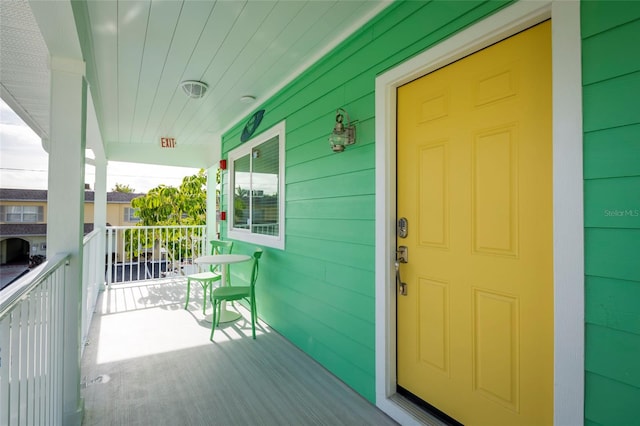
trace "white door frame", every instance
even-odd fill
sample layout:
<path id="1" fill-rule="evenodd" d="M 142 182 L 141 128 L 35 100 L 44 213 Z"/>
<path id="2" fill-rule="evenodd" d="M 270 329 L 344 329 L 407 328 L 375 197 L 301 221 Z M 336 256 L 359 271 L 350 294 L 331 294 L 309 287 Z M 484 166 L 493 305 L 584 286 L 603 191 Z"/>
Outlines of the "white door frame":
<path id="1" fill-rule="evenodd" d="M 421 422 L 396 396 L 396 294 L 394 262 L 395 258 L 396 208 L 396 88 L 402 85 L 547 19 L 552 18 L 553 222 L 554 232 L 554 423 L 559 425 L 584 424 L 584 247 L 583 180 L 582 163 L 583 153 L 580 12 L 579 1 L 547 0 L 540 1 L 522 0 L 505 8 L 379 76 L 376 80 L 376 345 L 376 406 L 404 425 Z"/>

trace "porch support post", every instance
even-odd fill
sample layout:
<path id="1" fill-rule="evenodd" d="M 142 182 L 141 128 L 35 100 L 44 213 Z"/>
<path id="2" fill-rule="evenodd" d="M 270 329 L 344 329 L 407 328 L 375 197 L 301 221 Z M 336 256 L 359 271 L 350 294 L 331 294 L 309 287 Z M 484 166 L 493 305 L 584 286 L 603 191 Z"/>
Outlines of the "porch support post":
<path id="1" fill-rule="evenodd" d="M 66 269 L 64 288 L 63 382 L 62 386 L 63 416 L 63 425 L 81 425 L 83 409 L 80 396 L 81 312 L 82 288 L 82 255 L 84 224 L 84 180 L 86 133 L 86 107 L 87 85 L 84 77 L 85 69 L 84 62 L 65 58 L 51 57 L 51 95 L 48 194 L 47 231 L 48 257 L 60 253 L 70 253 L 70 262 Z"/>
<path id="2" fill-rule="evenodd" d="M 106 216 L 107 206 L 107 162 L 103 154 L 96 153 L 95 164 L 94 202 L 94 229 L 99 229 L 102 231 L 99 237 L 98 250 L 101 252 L 97 255 L 100 263 L 105 260 L 105 248 L 106 228 L 107 220 Z M 100 289 L 104 289 L 105 276 L 103 268 L 96 268 L 96 282 L 101 283 Z"/>

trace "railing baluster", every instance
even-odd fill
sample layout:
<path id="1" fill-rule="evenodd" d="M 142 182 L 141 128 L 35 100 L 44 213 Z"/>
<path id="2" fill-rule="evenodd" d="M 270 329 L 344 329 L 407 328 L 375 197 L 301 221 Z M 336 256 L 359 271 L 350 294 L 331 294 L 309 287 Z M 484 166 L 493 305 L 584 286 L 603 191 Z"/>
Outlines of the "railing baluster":
<path id="1" fill-rule="evenodd" d="M 9 315 L 0 320 L 0 424 L 4 425 L 9 423 L 9 407 L 10 401 L 9 397 L 10 393 L 9 383 L 11 359 L 11 352 L 10 348 L 11 336 L 11 315 Z"/>
<path id="2" fill-rule="evenodd" d="M 28 320 L 29 306 L 28 298 L 20 305 L 21 313 L 19 329 L 20 339 L 20 355 L 19 382 L 19 425 L 27 425 L 27 404 L 28 400 L 27 395 L 29 377 L 28 371 L 29 357 L 28 336 L 29 328 Z"/>
<path id="3" fill-rule="evenodd" d="M 62 425 L 63 347 L 61 342 L 64 310 L 63 302 L 67 256 L 54 256 L 52 260 L 48 261 L 17 281 L 0 294 L 0 425 Z"/>
<path id="4" fill-rule="evenodd" d="M 193 225 L 191 226 L 135 226 L 127 227 L 123 226 L 107 227 L 107 281 L 109 285 L 127 282 L 154 279 L 174 273 L 182 274 L 182 268 L 189 265 L 195 257 L 207 253 L 206 225 Z M 113 256 L 117 258 L 117 263 L 111 260 Z"/>
<path id="5" fill-rule="evenodd" d="M 19 369 L 20 365 L 20 325 L 22 310 L 20 309 L 15 309 L 10 315 L 11 330 L 10 355 L 10 371 L 8 380 L 10 381 L 9 390 L 9 411 L 10 415 L 9 424 L 18 424 L 20 415 L 20 408 L 19 404 L 20 400 L 20 373 Z"/>
<path id="6" fill-rule="evenodd" d="M 44 396 L 43 407 L 43 420 L 42 424 L 48 424 L 51 419 L 50 411 L 51 403 L 51 394 L 50 390 L 51 374 L 51 353 L 50 322 L 51 310 L 50 306 L 51 294 L 51 281 L 47 281 L 42 284 L 43 298 L 43 309 L 42 318 L 43 322 L 42 326 L 43 332 L 43 351 L 42 349 L 43 359 L 42 365 L 43 367 L 43 376 L 42 391 Z"/>
<path id="7" fill-rule="evenodd" d="M 35 390 L 36 363 L 35 360 L 38 347 L 37 349 L 35 336 L 36 332 L 35 315 L 36 311 L 35 300 L 35 291 L 28 296 L 26 303 L 27 307 L 27 360 L 26 364 L 27 376 L 26 403 L 27 407 L 25 419 L 25 424 L 33 424 L 35 415 L 35 406 L 34 402 L 36 397 Z"/>

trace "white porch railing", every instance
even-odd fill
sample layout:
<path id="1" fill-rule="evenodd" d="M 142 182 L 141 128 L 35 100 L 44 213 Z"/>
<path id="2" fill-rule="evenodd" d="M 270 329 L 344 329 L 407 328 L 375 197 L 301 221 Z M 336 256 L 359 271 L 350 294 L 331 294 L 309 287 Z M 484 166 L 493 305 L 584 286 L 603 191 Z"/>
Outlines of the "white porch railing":
<path id="1" fill-rule="evenodd" d="M 62 398 L 63 379 L 62 374 L 63 369 L 64 287 L 69 256 L 58 254 L 3 290 L 0 296 L 0 425 L 61 425 L 63 421 Z"/>
<path id="2" fill-rule="evenodd" d="M 108 285 L 123 282 L 155 279 L 178 274 L 187 274 L 196 270 L 193 260 L 199 256 L 206 254 L 208 245 L 205 225 L 198 226 L 123 226 L 107 227 L 106 254 L 106 281 Z"/>
<path id="3" fill-rule="evenodd" d="M 82 324 L 81 335 L 82 339 L 81 354 L 84 353 L 84 348 L 87 341 L 87 337 L 100 290 L 105 282 L 104 270 L 105 272 L 105 259 L 100 248 L 104 246 L 104 234 L 102 229 L 96 229 L 84 237 L 83 242 L 83 269 L 82 292 Z"/>

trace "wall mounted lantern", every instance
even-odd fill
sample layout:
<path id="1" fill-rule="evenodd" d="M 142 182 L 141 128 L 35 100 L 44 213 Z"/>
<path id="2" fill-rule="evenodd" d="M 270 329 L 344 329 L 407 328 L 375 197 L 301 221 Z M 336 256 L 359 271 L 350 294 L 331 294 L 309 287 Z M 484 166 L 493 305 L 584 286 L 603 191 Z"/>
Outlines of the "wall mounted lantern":
<path id="1" fill-rule="evenodd" d="M 338 108 L 336 112 L 336 122 L 333 130 L 329 137 L 329 142 L 333 151 L 336 152 L 343 152 L 346 146 L 355 144 L 355 125 L 352 124 L 347 112 L 343 108 Z M 347 118 L 347 123 L 346 126 L 343 122 L 345 114 Z"/>

